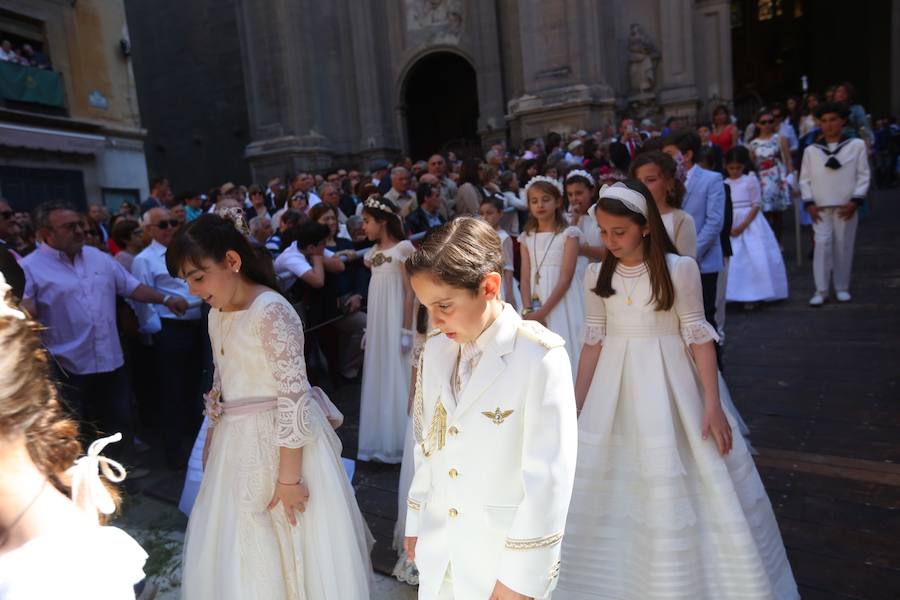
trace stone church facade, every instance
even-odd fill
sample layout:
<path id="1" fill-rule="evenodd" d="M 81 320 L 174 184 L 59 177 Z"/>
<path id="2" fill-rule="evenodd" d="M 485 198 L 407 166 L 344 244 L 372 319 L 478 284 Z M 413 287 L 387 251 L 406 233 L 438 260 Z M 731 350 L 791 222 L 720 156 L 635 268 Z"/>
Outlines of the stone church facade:
<path id="1" fill-rule="evenodd" d="M 291 0 L 235 0 L 250 135 L 245 154 L 255 181 L 301 169 L 323 170 L 333 165 L 410 152 L 409 99 L 417 64 L 436 54 L 456 56 L 471 67 L 477 99 L 476 133 L 482 146 L 498 141 L 518 142 L 553 130 L 564 133 L 614 122 L 618 115 L 666 117 L 674 114 L 691 118 L 715 103 L 732 100 L 731 44 L 728 0 L 432 0 L 386 0 L 378 2 Z M 446 112 L 439 97 L 434 97 L 436 121 Z"/>

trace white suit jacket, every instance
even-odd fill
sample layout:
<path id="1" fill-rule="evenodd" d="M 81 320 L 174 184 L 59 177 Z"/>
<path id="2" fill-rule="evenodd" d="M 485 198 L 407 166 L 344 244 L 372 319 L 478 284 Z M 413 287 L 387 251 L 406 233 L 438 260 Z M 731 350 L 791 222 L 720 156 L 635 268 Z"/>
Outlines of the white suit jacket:
<path id="1" fill-rule="evenodd" d="M 420 362 L 414 411 L 415 444 L 415 472 L 408 498 L 406 536 L 417 536 L 416 563 L 420 573 L 419 600 L 436 599 L 450 564 L 455 598 L 488 599 L 497 579 L 516 592 L 543 599 L 554 589 L 559 569 L 559 552 L 574 480 L 577 444 L 577 424 L 571 370 L 563 339 L 534 321 L 525 321 L 507 304 L 501 314 L 476 342 L 483 353 L 457 403 L 451 387 L 460 345 L 438 332 L 428 338 Z"/>

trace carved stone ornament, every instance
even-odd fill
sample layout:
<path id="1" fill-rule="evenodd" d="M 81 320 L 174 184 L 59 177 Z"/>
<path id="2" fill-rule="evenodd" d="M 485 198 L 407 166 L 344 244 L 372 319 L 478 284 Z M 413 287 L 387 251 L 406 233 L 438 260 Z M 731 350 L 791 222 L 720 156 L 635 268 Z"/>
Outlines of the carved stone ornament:
<path id="1" fill-rule="evenodd" d="M 660 59 L 660 54 L 652 41 L 639 24 L 633 23 L 630 27 L 628 46 L 629 76 L 630 92 L 636 94 L 652 93 L 656 86 L 656 69 Z"/>

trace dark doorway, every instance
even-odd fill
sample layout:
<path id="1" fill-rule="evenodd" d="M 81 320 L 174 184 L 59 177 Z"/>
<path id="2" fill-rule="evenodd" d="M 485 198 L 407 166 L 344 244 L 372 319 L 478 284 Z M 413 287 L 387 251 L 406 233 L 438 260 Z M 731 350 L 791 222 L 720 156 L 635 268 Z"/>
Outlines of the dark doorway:
<path id="1" fill-rule="evenodd" d="M 850 81 L 857 89 L 858 102 L 872 114 L 886 114 L 890 109 L 890 70 L 892 63 L 890 40 L 891 0 L 877 0 L 849 3 L 844 0 L 731 0 L 731 15 L 735 106 L 740 118 L 745 122 L 754 108 L 775 102 L 785 102 L 788 96 L 803 94 L 802 77 L 806 75 L 809 92 L 823 92 L 829 86 L 844 81 Z"/>
<path id="2" fill-rule="evenodd" d="M 447 51 L 426 55 L 412 67 L 406 79 L 404 95 L 410 154 L 414 160 L 427 159 L 430 154 L 451 150 L 464 153 L 480 147 L 477 129 L 479 110 L 475 69 L 463 58 Z"/>

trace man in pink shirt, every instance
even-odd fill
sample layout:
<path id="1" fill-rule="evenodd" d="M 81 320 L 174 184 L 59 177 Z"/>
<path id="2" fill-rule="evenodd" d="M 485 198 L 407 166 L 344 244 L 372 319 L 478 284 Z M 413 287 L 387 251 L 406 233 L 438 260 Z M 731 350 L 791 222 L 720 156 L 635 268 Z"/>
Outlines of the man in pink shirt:
<path id="1" fill-rule="evenodd" d="M 176 314 L 183 314 L 188 308 L 185 298 L 163 294 L 139 282 L 110 256 L 85 244 L 83 217 L 66 203 L 53 202 L 39 206 L 35 216 L 36 226 L 44 243 L 21 262 L 27 280 L 21 306 L 47 328 L 43 335 L 46 346 L 58 367 L 62 395 L 78 418 L 84 422 L 97 423 L 100 431 L 111 434 L 120 430 L 129 441 L 132 419 L 129 400 L 128 380 L 116 324 L 116 294 L 142 302 L 164 305 Z"/>

